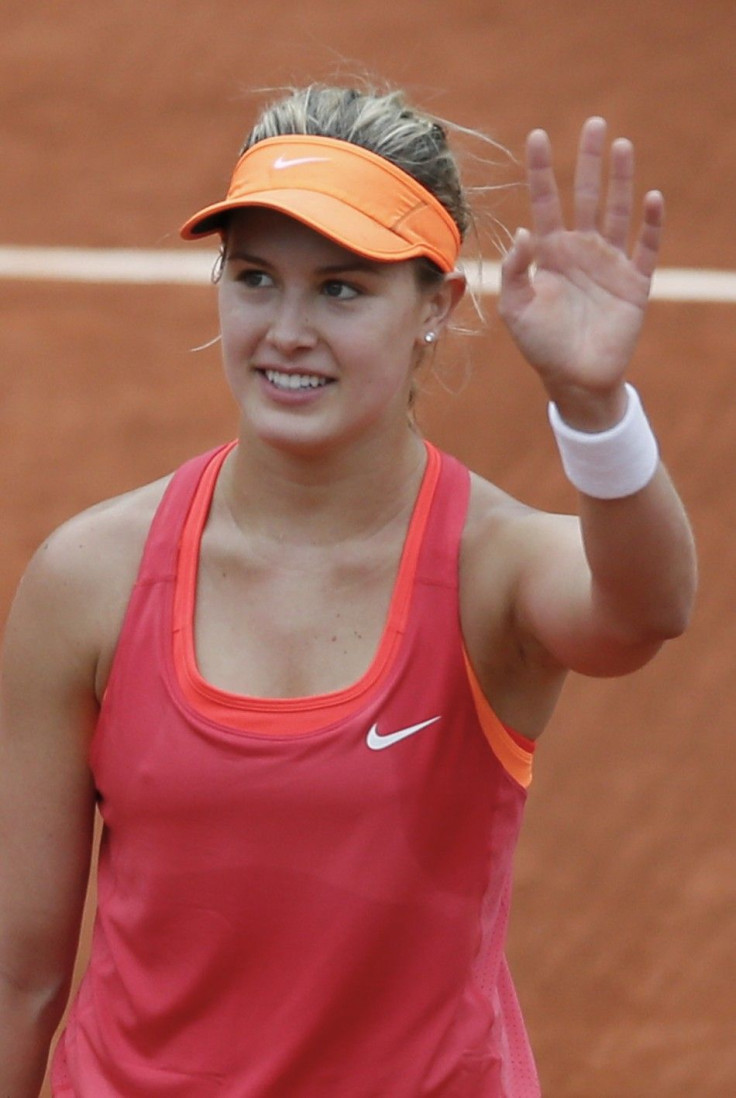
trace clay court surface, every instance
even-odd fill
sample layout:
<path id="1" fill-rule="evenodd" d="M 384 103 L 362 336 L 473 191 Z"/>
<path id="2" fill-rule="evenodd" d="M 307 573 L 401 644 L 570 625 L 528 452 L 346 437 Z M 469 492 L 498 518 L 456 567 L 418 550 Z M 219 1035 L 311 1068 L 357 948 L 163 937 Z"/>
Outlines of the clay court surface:
<path id="1" fill-rule="evenodd" d="M 642 187 L 661 186 L 669 202 L 665 268 L 734 269 L 734 194 L 736 190 L 736 7 L 732 0 L 604 0 L 600 3 L 497 0 L 249 3 L 245 0 L 122 2 L 4 0 L 0 56 L 2 175 L 0 244 L 175 250 L 177 224 L 223 189 L 238 145 L 260 100 L 250 90 L 370 71 L 404 87 L 432 111 L 488 132 L 518 155 L 527 129 L 541 124 L 552 134 L 563 181 L 569 181 L 577 129 L 586 114 L 604 113 L 614 131 L 637 141 Z M 736 303 L 655 300 L 633 372 L 697 530 L 702 570 L 701 593 L 692 629 L 642 672 L 617 682 L 572 681 L 538 752 L 534 787 L 518 859 L 510 954 L 547 1098 L 728 1098 L 736 1093 L 736 793 L 733 741 L 736 694 L 736 568 L 732 540 L 736 526 Z M 231 436 L 236 418 L 219 371 L 217 348 L 192 353 L 216 334 L 214 292 L 206 285 L 149 285 L 0 279 L 0 460 L 2 464 L 0 608 L 3 617 L 27 556 L 52 527 L 88 504 L 168 472 L 186 457 Z M 440 354 L 453 395 L 434 382 L 425 396 L 421 416 L 429 436 L 516 495 L 547 509 L 567 509 L 575 503 L 558 467 L 540 392 L 503 333 L 490 297 L 481 335 L 453 337 Z M 525 214 L 518 187 L 484 204 L 511 228 Z M 485 178 L 518 182 L 519 170 L 486 167 Z M 497 259 L 488 233 L 480 245 L 486 258 Z"/>

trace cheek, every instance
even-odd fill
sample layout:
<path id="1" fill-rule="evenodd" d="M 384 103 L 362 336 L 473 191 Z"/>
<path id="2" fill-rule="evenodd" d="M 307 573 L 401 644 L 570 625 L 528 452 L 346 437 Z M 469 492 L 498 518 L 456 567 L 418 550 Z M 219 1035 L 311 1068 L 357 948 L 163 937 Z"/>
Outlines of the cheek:
<path id="1" fill-rule="evenodd" d="M 227 290 L 221 290 L 218 299 L 218 309 L 222 351 L 227 357 L 236 354 L 241 355 L 249 342 L 253 337 L 253 327 L 252 320 L 246 315 L 244 310 Z"/>
<path id="2" fill-rule="evenodd" d="M 354 354 L 362 360 L 363 367 L 376 376 L 388 376 L 409 368 L 413 343 L 413 332 L 408 318 L 389 316 L 378 314 L 348 336 L 348 341 L 353 349 Z"/>
<path id="3" fill-rule="evenodd" d="M 233 312 L 231 303 L 229 299 L 229 295 L 220 287 L 218 295 L 218 314 L 221 337 L 221 341 L 223 349 L 227 347 L 231 340 L 234 326 L 233 321 Z"/>
<path id="4" fill-rule="evenodd" d="M 421 351 L 418 343 L 419 333 L 419 326 L 415 313 L 407 313 L 383 329 L 381 341 L 383 357 L 387 364 L 391 362 L 391 373 L 398 373 L 404 376 L 411 376 L 415 370 Z"/>
<path id="5" fill-rule="evenodd" d="M 370 324 L 368 331 L 377 345 L 384 350 L 388 349 L 393 358 L 410 356 L 414 347 L 421 327 L 420 311 L 413 301 L 393 308 L 378 311 Z"/>

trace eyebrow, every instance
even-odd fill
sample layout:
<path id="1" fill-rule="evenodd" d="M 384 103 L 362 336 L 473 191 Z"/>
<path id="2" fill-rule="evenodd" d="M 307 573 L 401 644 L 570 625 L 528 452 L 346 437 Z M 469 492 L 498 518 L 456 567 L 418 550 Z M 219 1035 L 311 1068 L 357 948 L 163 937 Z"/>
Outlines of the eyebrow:
<path id="1" fill-rule="evenodd" d="M 352 260 L 326 266 L 319 268 L 321 273 L 330 274 L 335 274 L 343 272 L 358 271 L 362 271 L 370 273 L 380 273 L 385 265 L 362 257 L 357 257 Z"/>
<path id="2" fill-rule="evenodd" d="M 384 265 L 356 255 L 355 258 L 332 264 L 325 265 L 318 268 L 318 273 L 324 275 L 332 275 L 357 271 L 378 274 Z M 273 265 L 268 260 L 239 249 L 225 255 L 225 261 L 236 260 L 247 262 L 265 267 Z"/>

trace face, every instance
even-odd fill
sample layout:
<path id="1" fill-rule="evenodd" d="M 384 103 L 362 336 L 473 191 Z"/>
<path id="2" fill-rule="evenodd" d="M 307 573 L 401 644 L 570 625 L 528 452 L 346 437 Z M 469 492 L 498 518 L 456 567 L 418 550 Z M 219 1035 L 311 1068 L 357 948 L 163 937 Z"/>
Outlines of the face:
<path id="1" fill-rule="evenodd" d="M 370 263 L 282 213 L 256 208 L 235 213 L 229 226 L 219 300 L 223 355 L 228 382 L 241 408 L 243 431 L 274 445 L 312 451 L 372 435 L 379 439 L 390 428 L 406 427 L 412 374 L 422 350 L 425 332 L 440 328 L 448 300 L 454 295 L 446 289 L 421 289 L 413 262 Z"/>

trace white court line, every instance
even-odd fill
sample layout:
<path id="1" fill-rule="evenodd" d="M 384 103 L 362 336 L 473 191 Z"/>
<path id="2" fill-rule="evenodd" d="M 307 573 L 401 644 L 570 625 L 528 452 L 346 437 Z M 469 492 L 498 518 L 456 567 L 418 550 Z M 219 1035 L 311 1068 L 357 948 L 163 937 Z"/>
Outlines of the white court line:
<path id="1" fill-rule="evenodd" d="M 216 253 L 192 249 L 147 250 L 119 248 L 113 249 L 13 246 L 0 246 L 0 279 L 17 280 L 81 282 L 85 283 L 203 285 L 210 281 Z M 660 300 L 723 303 L 736 303 L 736 272 L 720 270 L 664 268 L 654 275 L 652 296 Z M 500 264 L 485 260 L 481 263 L 469 262 L 466 271 L 471 288 L 482 295 L 497 295 L 500 279 Z"/>

